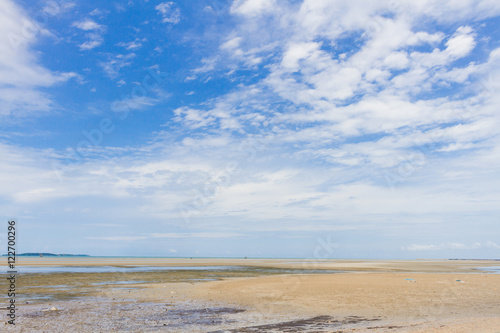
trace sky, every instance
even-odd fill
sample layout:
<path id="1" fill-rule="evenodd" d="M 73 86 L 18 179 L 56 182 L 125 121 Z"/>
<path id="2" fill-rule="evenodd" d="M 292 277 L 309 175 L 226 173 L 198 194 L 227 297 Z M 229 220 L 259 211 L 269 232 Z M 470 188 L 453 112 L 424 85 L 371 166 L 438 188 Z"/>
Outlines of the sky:
<path id="1" fill-rule="evenodd" d="M 496 0 L 349 1 L 333 0 L 210 0 L 188 1 L 0 0 L 0 219 L 6 222 L 0 230 L 0 244 L 6 242 L 7 220 L 15 218 L 18 223 L 18 252 L 86 253 L 91 255 L 128 256 L 340 258 L 500 258 L 500 139 L 498 135 L 500 96 L 500 2 Z"/>

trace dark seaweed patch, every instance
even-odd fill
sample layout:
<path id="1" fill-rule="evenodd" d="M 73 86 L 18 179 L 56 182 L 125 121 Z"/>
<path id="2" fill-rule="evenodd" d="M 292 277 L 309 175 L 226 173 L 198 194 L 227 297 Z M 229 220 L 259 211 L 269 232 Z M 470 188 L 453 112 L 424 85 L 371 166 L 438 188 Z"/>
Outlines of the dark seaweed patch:
<path id="1" fill-rule="evenodd" d="M 331 329 L 337 328 L 341 328 L 341 326 L 349 324 L 355 324 L 380 320 L 378 319 L 368 319 L 355 316 L 347 317 L 343 320 L 336 320 L 332 317 L 328 316 L 317 316 L 306 319 L 301 319 L 271 324 L 246 327 L 222 331 L 215 331 L 211 333 L 237 332 L 240 333 L 263 332 L 327 332 L 325 331 L 332 332 Z M 341 331 L 333 331 L 336 332 L 343 332 Z"/>

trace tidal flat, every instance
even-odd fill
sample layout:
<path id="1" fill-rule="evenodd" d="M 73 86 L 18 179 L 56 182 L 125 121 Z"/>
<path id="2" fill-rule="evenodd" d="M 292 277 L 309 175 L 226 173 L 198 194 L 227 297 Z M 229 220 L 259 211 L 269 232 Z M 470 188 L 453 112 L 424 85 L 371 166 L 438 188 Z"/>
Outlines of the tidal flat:
<path id="1" fill-rule="evenodd" d="M 500 306 L 497 301 L 500 289 L 500 274 L 494 274 L 499 262 L 481 261 L 420 261 L 298 260 L 170 259 L 150 259 L 137 266 L 138 259 L 121 259 L 114 264 L 108 259 L 47 259 L 29 261 L 17 278 L 17 313 L 16 326 L 4 325 L 8 332 L 275 332 L 500 332 Z M 0 300 L 7 302 L 6 294 Z"/>
<path id="2" fill-rule="evenodd" d="M 122 267 L 105 266 L 113 268 L 108 272 L 101 272 L 102 266 L 94 266 L 86 267 L 87 272 L 82 272 L 81 268 L 76 272 L 70 272 L 74 265 L 53 273 L 53 269 L 44 268 L 50 273 L 18 273 L 17 286 L 20 291 L 17 298 L 21 301 L 30 303 L 37 302 L 45 302 L 59 300 L 66 300 L 83 297 L 100 295 L 104 291 L 110 289 L 123 288 L 132 289 L 145 288 L 146 284 L 169 283 L 195 283 L 233 278 L 245 278 L 283 274 L 305 274 L 334 273 L 338 271 L 330 270 L 308 270 L 280 268 L 272 268 L 229 266 L 161 267 Z M 7 278 L 4 273 L 0 278 Z"/>

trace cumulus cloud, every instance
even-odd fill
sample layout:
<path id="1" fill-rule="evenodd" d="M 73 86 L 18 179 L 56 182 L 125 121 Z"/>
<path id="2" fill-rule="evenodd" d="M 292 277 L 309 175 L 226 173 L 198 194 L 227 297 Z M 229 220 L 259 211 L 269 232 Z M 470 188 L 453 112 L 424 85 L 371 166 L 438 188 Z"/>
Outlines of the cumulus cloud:
<path id="1" fill-rule="evenodd" d="M 79 47 L 82 50 L 91 50 L 99 46 L 103 43 L 103 39 L 101 35 L 99 34 L 87 34 L 87 38 L 90 39 L 79 45 Z"/>
<path id="2" fill-rule="evenodd" d="M 80 50 L 91 50 L 101 45 L 104 41 L 103 36 L 102 36 L 106 29 L 106 27 L 97 23 L 93 20 L 88 18 L 82 20 L 74 22 L 72 25 L 77 28 L 85 32 L 86 41 L 79 45 Z"/>
<path id="3" fill-rule="evenodd" d="M 203 130 L 224 135 L 233 132 L 254 137 L 256 154 L 266 155 L 278 152 L 282 162 L 288 158 L 290 163 L 324 161 L 342 175 L 347 176 L 340 168 L 349 167 L 351 185 L 335 187 L 337 196 L 328 191 L 314 190 L 310 183 L 301 183 L 299 177 L 290 177 L 283 184 L 256 179 L 240 182 L 218 189 L 217 195 L 203 206 L 203 214 L 223 214 L 225 206 L 263 220 L 268 216 L 307 218 L 311 216 L 327 219 L 329 215 L 344 221 L 349 220 L 349 210 L 359 209 L 382 214 L 398 210 L 417 215 L 434 214 L 452 214 L 452 197 L 465 205 L 459 209 L 481 209 L 460 196 L 446 190 L 460 175 L 472 175 L 474 168 L 484 168 L 485 174 L 491 175 L 492 169 L 481 163 L 490 156 L 497 161 L 498 144 L 495 131 L 498 121 L 494 111 L 495 101 L 490 93 L 483 101 L 467 94 L 469 80 L 485 75 L 482 68 L 495 69 L 495 51 L 481 64 L 454 65 L 456 60 L 470 55 L 476 48 L 476 33 L 468 26 L 461 26 L 449 35 L 417 24 L 419 18 L 429 15 L 426 9 L 402 2 L 389 9 L 395 14 L 389 18 L 378 14 L 387 9 L 383 3 L 363 5 L 358 2 L 344 6 L 328 1 L 306 1 L 298 8 L 275 7 L 268 2 L 250 3 L 241 1 L 233 3 L 232 12 L 246 18 L 221 43 L 219 53 L 211 58 L 222 57 L 228 53 L 241 60 L 255 50 L 254 45 L 261 43 L 258 51 L 270 73 L 256 84 L 240 87 L 237 93 L 225 95 L 199 106 L 177 108 L 174 120 L 193 131 Z M 433 182 L 439 182 L 448 199 L 417 191 L 411 197 L 421 202 L 412 206 L 406 204 L 397 196 L 406 194 L 405 182 L 413 183 L 414 176 L 423 182 L 421 190 Z M 410 245 L 407 250 L 477 249 L 477 244 L 448 243 L 433 245 Z M 249 22 L 264 19 L 273 32 L 275 39 L 267 39 L 267 33 Z M 475 161 L 453 176 L 444 171 L 466 160 Z M 356 47 L 347 52 L 339 51 L 345 35 L 356 41 Z M 475 7 L 461 14 L 471 19 L 484 14 Z M 485 178 L 474 176 L 473 188 L 487 182 Z M 445 89 L 438 98 L 431 95 L 434 89 Z M 357 202 L 364 207 L 350 206 L 350 195 Z M 281 16 L 279 21 L 272 21 L 273 10 Z M 332 205 L 340 202 L 346 207 L 333 210 Z M 445 90 L 452 82 L 465 85 Z M 486 189 L 481 192 L 485 200 L 492 193 Z M 449 11 L 448 4 L 439 9 L 442 13 Z M 204 72 L 215 70 L 214 66 L 205 66 Z M 373 222 L 375 218 L 371 215 L 362 217 Z M 442 153 L 459 152 L 452 157 Z"/>
<path id="4" fill-rule="evenodd" d="M 88 18 L 80 21 L 78 21 L 73 23 L 73 26 L 77 27 L 78 29 L 86 31 L 93 30 L 100 30 L 104 27 L 103 26 L 98 24 L 94 21 Z"/>
<path id="5" fill-rule="evenodd" d="M 321 140 L 326 132 L 330 137 L 329 143 L 355 136 L 360 137 L 377 133 L 382 136 L 389 136 L 377 142 L 346 144 L 341 141 L 334 155 L 328 155 L 328 160 L 357 165 L 367 162 L 394 165 L 393 156 L 400 156 L 400 150 L 432 142 L 438 152 L 473 148 L 479 140 L 493 137 L 493 128 L 477 118 L 481 111 L 475 112 L 474 124 L 442 128 L 442 124 L 469 121 L 467 110 L 480 108 L 473 98 L 457 100 L 444 98 L 419 101 L 417 96 L 454 82 L 464 82 L 480 70 L 478 66 L 453 67 L 454 60 L 470 55 L 476 44 L 475 34 L 469 26 L 461 26 L 447 40 L 442 32 L 415 30 L 406 14 L 411 12 L 416 23 L 419 15 L 426 16 L 426 11 L 416 12 L 413 6 L 399 3 L 391 9 L 396 15 L 391 18 L 377 16 L 386 4 L 381 3 L 362 6 L 357 2 L 347 6 L 321 1 L 313 2 L 305 1 L 296 12 L 286 8 L 277 8 L 268 1 L 250 3 L 241 1 L 233 4 L 232 10 L 236 13 L 238 9 L 258 16 L 265 16 L 263 9 L 279 12 L 284 17 L 278 22 L 270 22 L 279 37 L 281 30 L 287 30 L 288 37 L 281 40 L 277 47 L 275 39 L 260 49 L 281 62 L 269 62 L 270 73 L 265 79 L 247 90 L 272 91 L 283 100 L 302 107 L 295 112 L 293 108 L 284 113 L 276 112 L 271 116 L 259 111 L 261 119 L 281 126 L 279 137 L 301 139 L 301 133 L 291 128 L 290 123 L 303 125 L 302 131 L 310 141 Z M 236 105 L 249 101 L 244 98 L 236 99 L 228 96 L 228 108 L 234 111 L 185 109 L 176 111 L 176 119 L 196 128 L 218 124 L 241 124 L 255 118 Z M 267 34 L 263 31 L 253 31 L 252 36 L 244 33 L 249 27 L 244 20 L 221 45 L 220 49 L 242 59 L 248 55 L 250 46 Z M 356 33 L 360 29 L 365 31 L 359 38 L 359 48 L 349 55 L 328 51 L 327 44 L 336 44 L 341 34 Z M 259 102 L 253 102 L 252 107 L 265 111 L 266 95 L 261 93 Z M 427 46 L 430 51 L 409 51 L 416 46 Z M 202 71 L 209 72 L 215 68 L 207 62 Z M 483 64 L 492 69 L 493 62 Z M 482 134 L 476 130 L 479 126 L 483 128 Z M 356 96 L 356 103 L 348 102 Z M 321 122 L 321 129 L 314 122 Z M 282 22 L 292 22 L 288 26 Z"/>
<path id="6" fill-rule="evenodd" d="M 460 58 L 465 56 L 469 54 L 471 50 L 475 47 L 476 43 L 474 39 L 474 35 L 472 32 L 472 28 L 468 26 L 464 26 L 457 29 L 456 33 L 446 42 L 446 47 L 447 45 L 446 51 L 449 55 L 453 57 Z"/>

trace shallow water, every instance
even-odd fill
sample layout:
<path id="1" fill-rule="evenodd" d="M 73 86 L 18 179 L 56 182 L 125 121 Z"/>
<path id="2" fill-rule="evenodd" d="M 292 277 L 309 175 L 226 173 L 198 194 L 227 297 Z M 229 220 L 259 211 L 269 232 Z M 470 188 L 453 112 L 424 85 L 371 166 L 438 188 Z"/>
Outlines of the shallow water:
<path id="1" fill-rule="evenodd" d="M 339 273 L 339 270 L 313 269 L 296 269 L 278 268 L 239 266 L 17 266 L 17 274 L 28 274 L 33 273 L 40 274 L 63 273 L 117 273 L 140 272 L 167 271 L 244 271 L 261 272 L 264 274 L 301 274 Z M 6 267 L 0 267 L 0 274 L 6 274 L 7 270 Z"/>
<path id="2" fill-rule="evenodd" d="M 490 267 L 481 267 L 477 268 L 477 270 L 484 271 L 486 271 L 490 273 L 500 274 L 500 266 L 492 266 Z"/>
<path id="3" fill-rule="evenodd" d="M 235 269 L 235 266 L 171 266 L 167 267 L 159 266 L 158 267 L 152 266 L 17 266 L 17 274 L 36 273 L 44 274 L 53 273 L 101 273 L 114 272 L 118 273 L 135 272 L 161 271 L 184 270 L 228 270 Z M 0 271 L 0 273 L 6 273 L 6 269 L 4 266 Z"/>
<path id="4" fill-rule="evenodd" d="M 137 281 L 131 280 L 129 281 L 126 280 L 122 281 L 106 281 L 94 283 L 91 284 L 94 285 L 109 285 L 134 284 L 146 283 L 149 281 Z"/>

